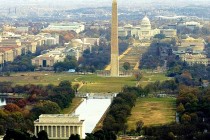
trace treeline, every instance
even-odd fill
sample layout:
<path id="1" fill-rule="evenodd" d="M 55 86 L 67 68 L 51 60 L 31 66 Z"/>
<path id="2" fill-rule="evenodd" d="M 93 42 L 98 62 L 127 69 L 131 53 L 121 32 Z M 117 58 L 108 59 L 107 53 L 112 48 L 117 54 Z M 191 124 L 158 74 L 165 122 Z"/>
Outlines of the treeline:
<path id="1" fill-rule="evenodd" d="M 29 132 L 23 130 L 19 130 L 9 129 L 6 131 L 6 134 L 3 139 L 4 140 L 12 140 L 10 139 L 15 140 L 49 140 L 48 137 L 47 133 L 43 130 L 38 133 L 38 137 L 35 136 L 30 134 Z"/>
<path id="2" fill-rule="evenodd" d="M 150 47 L 146 53 L 142 56 L 140 68 L 151 69 L 157 69 L 158 66 L 164 66 L 165 62 L 166 64 L 167 68 L 167 74 L 165 74 L 169 77 L 174 77 L 177 84 L 183 84 L 189 86 L 202 86 L 204 80 L 210 80 L 210 66 L 206 66 L 202 64 L 195 64 L 191 66 L 186 62 L 182 61 L 181 61 L 179 57 L 172 54 L 172 48 L 174 48 L 176 44 L 174 39 L 169 40 L 167 39 L 161 39 L 157 40 L 153 40 L 153 41 Z"/>
<path id="3" fill-rule="evenodd" d="M 2 71 L 5 72 L 17 72 L 30 71 L 34 71 L 35 67 L 32 65 L 31 60 L 32 59 L 35 57 L 36 57 L 36 55 L 29 53 L 28 54 L 19 56 L 16 58 L 15 59 L 13 62 L 7 62 L 5 63 L 3 68 Z"/>
<path id="4" fill-rule="evenodd" d="M 76 58 L 71 56 L 67 55 L 63 62 L 58 62 L 53 65 L 54 71 L 57 72 L 68 71 L 70 69 L 78 69 L 78 64 Z"/>
<path id="5" fill-rule="evenodd" d="M 209 122 L 210 124 L 210 97 L 210 88 L 205 89 L 203 90 L 195 87 L 191 87 L 183 86 L 179 92 L 179 94 L 177 98 L 177 111 L 179 114 L 179 118 L 181 123 L 185 124 L 189 124 L 204 123 L 208 124 L 210 128 Z"/>
<path id="6" fill-rule="evenodd" d="M 86 137 L 85 140 L 117 140 L 117 137 L 115 133 L 111 131 L 106 131 L 100 130 L 93 133 L 86 133 Z"/>
<path id="7" fill-rule="evenodd" d="M 167 39 L 163 38 L 165 39 L 154 39 L 149 48 L 148 47 L 148 51 L 142 55 L 142 57 L 140 61 L 140 68 L 147 69 L 155 69 L 159 66 L 162 67 L 164 65 L 165 61 L 165 60 L 170 59 L 170 58 L 172 55 L 172 49 L 176 44 L 176 40 L 174 39 Z M 164 54 L 162 53 L 163 51 L 164 53 Z"/>
<path id="8" fill-rule="evenodd" d="M 111 49 L 110 44 L 107 44 L 107 41 L 105 41 L 101 40 L 99 46 L 92 47 L 92 51 L 88 50 L 90 49 L 84 51 L 82 56 L 79 61 L 79 65 L 83 68 L 88 69 L 86 70 L 90 71 L 94 69 L 97 70 L 101 70 L 105 68 L 105 66 L 109 64 L 110 63 Z M 119 43 L 119 53 L 121 54 L 128 48 L 129 44 L 127 42 L 129 41 L 124 41 L 120 40 Z"/>
<path id="9" fill-rule="evenodd" d="M 42 114 L 56 114 L 60 113 L 63 108 L 69 107 L 74 97 L 75 91 L 69 81 L 62 81 L 58 86 L 50 85 L 45 86 L 39 85 L 26 85 L 22 86 L 18 85 L 14 86 L 10 83 L 8 82 L 0 83 L 0 92 L 5 93 L 9 93 L 24 94 L 25 98 L 21 99 L 9 99 L 10 103 L 9 103 L 3 107 L 4 108 L 0 110 L 0 134 L 4 134 L 5 131 L 10 128 L 28 130 L 33 130 L 33 121 L 37 119 Z"/>
<path id="10" fill-rule="evenodd" d="M 164 93 L 169 94 L 177 94 L 177 91 L 179 87 L 179 86 L 178 82 L 177 84 L 175 80 L 165 80 L 167 81 L 159 82 L 161 81 L 156 81 L 152 83 L 148 83 L 144 88 L 145 92 L 146 90 L 149 95 L 149 93 L 152 94 L 160 94 Z"/>
<path id="11" fill-rule="evenodd" d="M 147 93 L 141 88 L 135 87 L 124 87 L 122 92 L 118 94 L 116 98 L 114 98 L 114 99 L 107 114 L 105 119 L 104 120 L 102 129 L 105 131 L 114 132 L 117 134 L 119 132 L 123 132 L 126 130 L 127 124 L 126 126 L 127 118 L 130 115 L 132 107 L 136 106 L 135 105 L 136 100 L 138 96 L 142 96 L 145 95 L 146 97 Z"/>
<path id="12" fill-rule="evenodd" d="M 36 53 L 27 52 L 26 54 L 22 54 L 22 55 L 16 57 L 13 62 L 7 62 L 5 63 L 3 69 L 2 67 L 2 72 L 18 72 L 33 71 L 35 70 L 35 66 L 32 65 L 32 63 L 31 59 L 32 59 L 41 54 L 42 51 L 50 49 L 54 49 L 54 48 L 58 47 L 58 45 L 54 45 L 50 46 L 42 45 L 44 46 L 37 46 L 37 48 Z"/>
<path id="13" fill-rule="evenodd" d="M 210 138 L 210 133 L 206 132 L 205 134 L 204 132 L 203 125 L 201 124 L 194 125 L 190 124 L 171 124 L 167 125 L 159 126 L 148 127 L 144 127 L 142 130 L 143 133 L 145 137 L 144 139 L 147 140 L 194 140 L 192 139 L 201 140 L 209 140 Z"/>
<path id="14" fill-rule="evenodd" d="M 50 140 L 48 139 L 48 135 L 45 130 L 40 131 L 37 135 L 37 137 L 29 133 L 28 131 L 15 129 L 9 129 L 6 131 L 6 135 L 5 135 L 3 140 L 12 140 L 10 139 L 17 140 Z M 117 140 L 117 136 L 112 132 L 105 131 L 101 130 L 100 130 L 93 133 L 86 133 L 86 135 L 85 140 Z M 76 134 L 71 134 L 71 135 L 68 140 L 80 140 L 80 135 Z"/>
<path id="15" fill-rule="evenodd" d="M 176 82 L 180 84 L 184 84 L 188 86 L 202 86 L 204 80 L 210 80 L 210 66 L 206 66 L 201 64 L 195 64 L 191 66 L 190 66 L 185 62 L 181 62 L 180 60 L 176 60 L 174 59 L 170 61 L 168 61 L 168 68 L 169 68 L 167 72 L 167 76 L 171 77 L 175 77 Z"/>
<path id="16" fill-rule="evenodd" d="M 141 133 L 145 135 L 146 139 L 151 140 L 183 140 L 190 140 L 195 139 L 202 140 L 206 140 L 210 139 L 210 132 L 209 134 L 210 126 L 210 98 L 209 100 L 210 94 L 210 88 L 202 89 L 203 88 L 191 87 L 182 85 L 179 88 L 177 100 L 176 99 L 177 108 L 176 110 L 178 114 L 176 115 L 178 122 L 171 124 L 160 126 L 143 127 Z"/>

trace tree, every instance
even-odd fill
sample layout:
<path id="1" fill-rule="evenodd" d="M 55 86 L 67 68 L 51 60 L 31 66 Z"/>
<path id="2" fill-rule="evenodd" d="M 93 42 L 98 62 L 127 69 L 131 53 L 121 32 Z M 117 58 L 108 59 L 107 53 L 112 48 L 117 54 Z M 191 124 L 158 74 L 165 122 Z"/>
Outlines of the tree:
<path id="1" fill-rule="evenodd" d="M 39 101 L 31 111 L 32 114 L 33 112 L 33 114 L 36 120 L 37 117 L 38 118 L 39 115 L 44 114 L 59 114 L 61 110 L 57 103 L 47 100 L 45 101 Z"/>
<path id="2" fill-rule="evenodd" d="M 39 132 L 38 135 L 38 140 L 49 140 L 48 137 L 48 135 L 46 131 L 43 130 Z"/>
<path id="3" fill-rule="evenodd" d="M 71 134 L 71 137 L 70 135 L 69 140 L 80 140 L 80 135 L 76 134 Z"/>
<path id="4" fill-rule="evenodd" d="M 4 133 L 4 128 L 1 124 L 0 127 L 0 135 L 4 135 L 5 131 Z"/>
<path id="5" fill-rule="evenodd" d="M 125 70 L 129 70 L 131 67 L 129 62 L 124 62 L 123 67 Z"/>
<path id="6" fill-rule="evenodd" d="M 17 105 L 12 103 L 8 103 L 4 108 L 6 111 L 13 112 L 18 112 L 22 110 L 17 106 Z"/>
<path id="7" fill-rule="evenodd" d="M 27 105 L 27 101 L 25 99 L 22 99 L 18 100 L 16 104 L 21 108 L 23 108 Z"/>
<path id="8" fill-rule="evenodd" d="M 177 108 L 177 112 L 180 113 L 184 112 L 185 110 L 185 109 L 182 103 L 180 103 Z"/>
<path id="9" fill-rule="evenodd" d="M 163 34 L 157 34 L 153 37 L 159 39 L 163 39 L 167 37 Z"/>
<path id="10" fill-rule="evenodd" d="M 21 131 L 12 129 L 7 129 L 6 134 L 3 139 L 4 140 L 31 140 L 30 134 L 29 134 L 26 132 Z"/>
<path id="11" fill-rule="evenodd" d="M 140 73 L 135 73 L 134 75 L 137 81 L 140 81 L 142 77 L 143 77 L 141 73 L 139 72 Z"/>
<path id="12" fill-rule="evenodd" d="M 173 132 L 169 132 L 168 135 L 168 136 L 170 139 L 171 140 L 175 140 L 175 136 Z"/>
<path id="13" fill-rule="evenodd" d="M 140 133 L 141 130 L 144 124 L 145 123 L 141 120 L 140 119 L 137 123 L 136 121 L 136 132 L 139 133 Z"/>
<path id="14" fill-rule="evenodd" d="M 182 114 L 181 121 L 182 123 L 186 124 L 190 123 L 191 119 L 191 117 L 189 115 L 185 114 L 183 116 Z"/>

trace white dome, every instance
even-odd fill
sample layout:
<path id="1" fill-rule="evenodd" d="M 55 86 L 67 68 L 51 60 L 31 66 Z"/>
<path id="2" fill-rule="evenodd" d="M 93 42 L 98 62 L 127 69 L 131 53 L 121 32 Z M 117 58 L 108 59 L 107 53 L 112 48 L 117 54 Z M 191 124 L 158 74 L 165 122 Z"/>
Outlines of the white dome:
<path id="1" fill-rule="evenodd" d="M 146 16 L 142 19 L 141 24 L 141 28 L 144 29 L 151 29 L 151 24 L 149 18 Z"/>

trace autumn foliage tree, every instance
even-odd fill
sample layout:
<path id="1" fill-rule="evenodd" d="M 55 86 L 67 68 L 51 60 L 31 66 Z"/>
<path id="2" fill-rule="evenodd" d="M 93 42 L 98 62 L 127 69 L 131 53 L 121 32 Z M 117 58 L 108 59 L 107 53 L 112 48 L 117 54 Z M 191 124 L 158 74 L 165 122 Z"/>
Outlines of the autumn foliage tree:
<path id="1" fill-rule="evenodd" d="M 21 111 L 20 106 L 19 108 L 16 104 L 12 103 L 8 103 L 4 108 L 5 111 L 13 112 L 17 112 Z"/>

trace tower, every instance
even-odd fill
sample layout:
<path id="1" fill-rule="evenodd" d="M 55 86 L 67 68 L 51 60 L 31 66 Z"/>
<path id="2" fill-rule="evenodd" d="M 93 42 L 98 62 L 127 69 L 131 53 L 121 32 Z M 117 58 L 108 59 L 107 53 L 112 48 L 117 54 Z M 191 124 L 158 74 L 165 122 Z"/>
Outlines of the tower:
<path id="1" fill-rule="evenodd" d="M 111 34 L 111 76 L 114 77 L 118 77 L 119 75 L 119 56 L 118 39 L 118 15 L 117 0 L 113 0 L 112 5 L 112 17 Z"/>

